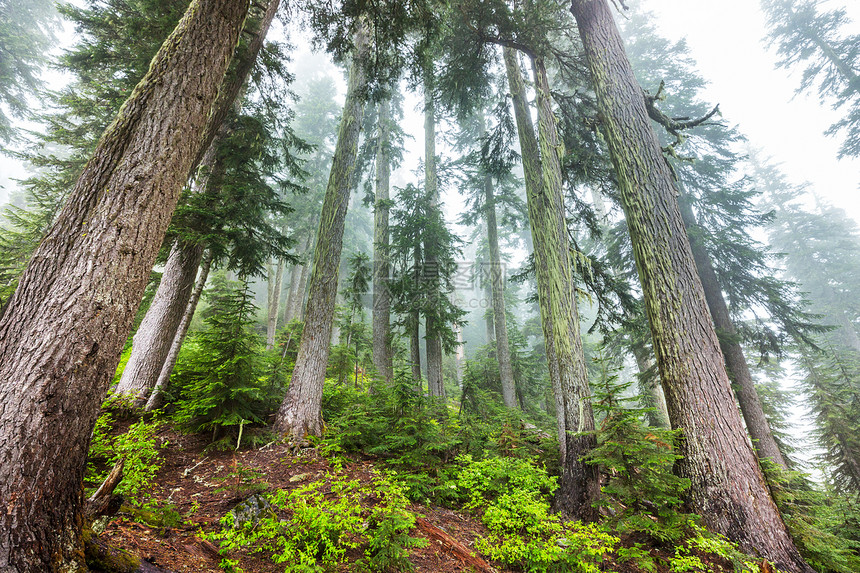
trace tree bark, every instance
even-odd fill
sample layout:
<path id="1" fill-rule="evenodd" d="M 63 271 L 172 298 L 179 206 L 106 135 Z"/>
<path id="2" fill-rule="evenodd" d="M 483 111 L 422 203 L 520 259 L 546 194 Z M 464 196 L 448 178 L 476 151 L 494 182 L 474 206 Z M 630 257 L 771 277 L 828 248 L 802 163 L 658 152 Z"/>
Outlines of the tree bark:
<path id="1" fill-rule="evenodd" d="M 145 411 L 150 412 L 163 406 L 163 391 L 169 381 L 178 358 L 179 353 L 183 344 L 206 283 L 211 266 L 213 256 L 211 251 L 207 251 L 203 257 L 199 272 L 191 296 L 188 301 L 182 318 L 172 341 L 170 349 L 165 359 L 155 385 L 145 406 Z"/>
<path id="2" fill-rule="evenodd" d="M 484 182 L 485 214 L 489 247 L 491 283 L 492 291 L 493 320 L 496 343 L 496 353 L 499 366 L 503 402 L 509 408 L 516 408 L 517 404 L 515 383 L 508 338 L 506 319 L 504 269 L 501 259 L 498 237 L 498 231 L 495 208 L 495 199 L 492 179 L 491 175 L 485 175 Z"/>
<path id="3" fill-rule="evenodd" d="M 555 397 L 556 414 L 561 452 L 562 475 L 556 501 L 557 508 L 570 515 L 586 519 L 596 517 L 591 503 L 599 493 L 596 468 L 581 461 L 581 456 L 593 447 L 595 436 L 582 436 L 577 433 L 594 428 L 574 293 L 559 160 L 560 147 L 542 64 L 535 62 L 538 100 L 540 147 L 526 105 L 525 91 L 518 62 L 513 52 L 506 48 L 504 54 L 513 99 L 525 174 L 529 219 L 533 240 L 539 303 L 551 380 Z"/>
<path id="4" fill-rule="evenodd" d="M 135 407 L 144 406 L 157 380 L 176 333 L 192 290 L 195 278 L 203 253 L 203 246 L 176 241 L 173 245 L 152 303 L 133 338 L 132 351 L 121 378 L 114 391 L 116 395 L 127 397 L 132 400 Z"/>
<path id="5" fill-rule="evenodd" d="M 760 459 L 769 459 L 784 469 L 789 469 L 776 442 L 764 412 L 733 323 L 716 273 L 710 256 L 702 243 L 700 230 L 688 198 L 684 197 L 680 202 L 680 210 L 690 243 L 692 253 L 703 288 L 704 294 L 718 337 L 728 375 L 735 386 L 735 391 L 747 429 L 753 441 L 754 447 Z"/>
<path id="6" fill-rule="evenodd" d="M 425 192 L 429 198 L 429 210 L 436 212 L 439 208 L 439 195 L 435 148 L 435 105 L 430 82 L 425 78 L 424 88 L 425 96 L 424 116 L 425 140 Z M 443 355 L 441 337 L 438 330 L 445 327 L 431 311 L 425 315 L 425 340 L 427 368 L 428 393 L 431 397 L 444 398 L 445 394 L 442 367 Z M 423 278 L 429 301 L 436 301 L 441 297 L 439 272 L 436 254 L 438 250 L 434 237 L 429 237 L 425 242 L 425 267 L 428 271 Z"/>
<path id="7" fill-rule="evenodd" d="M 278 318 L 282 287 L 282 282 L 284 271 L 284 261 L 280 258 L 275 265 L 270 259 L 268 266 L 268 271 L 267 292 L 268 296 L 267 305 L 267 338 L 266 349 L 271 351 L 274 347 Z"/>
<path id="8" fill-rule="evenodd" d="M 570 8 L 577 21 L 601 116 L 601 128 L 608 145 L 617 177 L 649 319 L 655 353 L 673 427 L 683 429 L 684 437 L 679 446 L 681 457 L 676 467 L 680 475 L 691 480 L 688 502 L 710 528 L 734 540 L 746 552 L 756 552 L 776 562 L 779 568 L 791 571 L 811 571 L 798 552 L 769 493 L 736 406 L 676 200 L 678 193 L 650 123 L 641 87 L 637 83 L 606 0 L 573 0 Z"/>
<path id="9" fill-rule="evenodd" d="M 364 88 L 367 80 L 363 64 L 369 50 L 366 26 L 361 21 L 355 35 L 353 60 L 350 71 L 346 99 L 338 133 L 338 138 L 321 214 L 308 299 L 305 312 L 305 324 L 295 366 L 287 394 L 277 414 L 274 426 L 276 433 L 302 438 L 308 435 L 322 435 L 321 403 L 326 366 L 329 356 L 345 219 L 353 181 L 353 174 L 364 107 Z"/>
<path id="10" fill-rule="evenodd" d="M 389 289 L 390 265 L 389 213 L 390 205 L 390 176 L 391 164 L 389 155 L 390 139 L 390 103 L 387 99 L 379 103 L 379 135 L 376 158 L 376 175 L 374 217 L 373 305 L 372 312 L 373 347 L 372 352 L 373 364 L 378 374 L 388 384 L 393 383 L 393 368 L 391 350 L 391 329 L 390 325 L 391 295 Z"/>
<path id="11" fill-rule="evenodd" d="M 195 0 L 155 57 L 150 68 L 101 139 L 58 218 L 34 254 L 0 322 L 0 500 L 0 571 L 35 572 L 85 570 L 81 529 L 83 518 L 82 480 L 90 437 L 158 250 L 195 156 L 249 6 L 242 0 Z"/>

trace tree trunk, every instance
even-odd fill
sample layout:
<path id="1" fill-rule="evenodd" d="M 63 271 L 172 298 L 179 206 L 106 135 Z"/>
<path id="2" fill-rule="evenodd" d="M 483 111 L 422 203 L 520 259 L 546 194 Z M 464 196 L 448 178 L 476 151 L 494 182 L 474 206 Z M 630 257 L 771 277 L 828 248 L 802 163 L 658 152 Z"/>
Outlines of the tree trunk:
<path id="1" fill-rule="evenodd" d="M 498 232 L 495 209 L 495 199 L 491 175 L 486 175 L 484 179 L 485 214 L 489 247 L 492 294 L 493 319 L 496 342 L 496 353 L 499 366 L 503 401 L 508 408 L 516 408 L 517 404 L 513 371 L 507 331 L 505 300 L 505 287 L 503 274 L 504 268 L 501 259 L 498 237 Z"/>
<path id="2" fill-rule="evenodd" d="M 524 87 L 519 66 L 513 51 L 505 48 L 504 53 L 514 104 L 525 174 L 529 219 L 533 240 L 540 311 L 551 381 L 553 386 L 561 452 L 562 475 L 556 506 L 565 513 L 582 518 L 594 518 L 592 502 L 599 493 L 596 468 L 581 461 L 581 456 L 593 447 L 594 436 L 581 436 L 576 433 L 594 428 L 573 286 L 559 162 L 559 143 L 542 65 L 536 64 L 536 72 L 541 155 L 527 106 Z"/>
<path id="3" fill-rule="evenodd" d="M 145 406 L 145 411 L 150 412 L 163 406 L 163 391 L 166 387 L 171 376 L 197 307 L 206 283 L 212 262 L 212 251 L 207 251 L 203 257 L 199 272 L 192 293 L 174 337 L 155 385 Z"/>
<path id="4" fill-rule="evenodd" d="M 308 292 L 308 282 L 311 268 L 310 264 L 306 263 L 302 265 L 297 294 L 295 301 L 295 313 L 292 318 L 302 321 L 305 319 L 305 311 Z"/>
<path id="5" fill-rule="evenodd" d="M 438 184 L 435 149 L 435 104 L 432 97 L 431 83 L 425 78 L 424 88 L 425 96 L 424 118 L 425 138 L 425 192 L 429 198 L 429 209 L 434 212 L 438 211 Z M 445 396 L 442 367 L 443 356 L 440 329 L 445 327 L 431 311 L 425 315 L 425 338 L 427 369 L 428 393 L 431 397 L 444 398 Z M 436 255 L 438 247 L 433 236 L 425 240 L 425 267 L 428 271 L 423 278 L 423 283 L 426 287 L 427 297 L 431 302 L 441 298 L 438 262 Z"/>
<path id="6" fill-rule="evenodd" d="M 709 527 L 739 543 L 742 550 L 760 553 L 788 571 L 812 571 L 800 556 L 769 493 L 735 404 L 677 203 L 677 191 L 647 115 L 643 94 L 634 76 L 606 0 L 573 0 L 571 6 L 584 46 L 601 117 L 601 129 L 608 144 L 617 177 L 649 319 L 655 353 L 673 427 L 683 429 L 684 437 L 679 446 L 682 457 L 676 466 L 680 475 L 691 480 L 688 501 Z"/>
<path id="7" fill-rule="evenodd" d="M 776 442 L 764 412 L 733 323 L 716 273 L 711 259 L 700 238 L 699 228 L 688 197 L 683 197 L 680 203 L 680 210 L 690 243 L 692 253 L 703 288 L 704 294 L 718 337 L 728 375 L 735 386 L 735 392 L 749 433 L 760 459 L 769 459 L 784 469 L 789 469 Z"/>
<path id="8" fill-rule="evenodd" d="M 419 394 L 423 393 L 423 388 L 421 368 L 420 343 L 420 333 L 419 329 L 420 321 L 420 316 L 417 310 L 410 312 L 410 319 L 408 324 L 410 339 L 410 360 L 412 375 L 416 389 Z"/>
<path id="9" fill-rule="evenodd" d="M 282 282 L 284 271 L 284 260 L 278 259 L 277 264 L 273 265 L 270 259 L 268 266 L 268 279 L 267 322 L 267 338 L 266 349 L 271 351 L 274 347 L 278 318 L 282 287 Z"/>
<path id="10" fill-rule="evenodd" d="M 163 237 L 199 146 L 248 8 L 247 2 L 236 0 L 195 0 L 159 51 L 146 74 L 101 139 L 58 218 L 34 254 L 0 322 L 0 500 L 0 571 L 35 572 L 85 570 L 81 529 L 83 518 L 82 480 L 90 437 Z"/>
<path id="11" fill-rule="evenodd" d="M 564 204 L 561 160 L 564 145 L 557 131 L 557 122 L 553 113 L 547 73 L 542 59 L 536 57 L 533 61 L 538 117 L 538 129 L 544 185 L 543 192 L 544 210 L 548 214 L 546 227 L 539 225 L 541 232 L 551 235 L 553 225 L 558 239 L 548 240 L 544 243 L 558 249 L 557 259 L 552 251 L 547 257 L 549 295 L 554 314 L 552 327 L 557 328 L 556 347 L 563 399 L 566 433 L 566 458 L 563 465 L 559 491 L 556 495 L 556 506 L 571 515 L 592 519 L 597 517 L 593 504 L 600 494 L 598 467 L 586 463 L 581 459 L 596 446 L 595 426 L 583 347 L 570 258 L 570 249 Z M 555 316 L 567 318 L 566 324 L 560 320 L 556 323 Z"/>
<path id="12" fill-rule="evenodd" d="M 354 177 L 353 173 L 364 106 L 364 90 L 366 78 L 363 62 L 369 50 L 366 27 L 362 21 L 355 35 L 355 45 L 346 98 L 338 133 L 338 138 L 321 214 L 308 299 L 305 312 L 305 324 L 295 366 L 287 394 L 277 414 L 274 427 L 277 433 L 301 438 L 308 435 L 322 435 L 321 403 L 325 373 L 330 347 L 345 219 Z"/>
<path id="13" fill-rule="evenodd" d="M 195 278 L 203 253 L 203 246 L 184 243 L 177 241 L 172 246 L 162 277 L 152 303 L 133 338 L 132 351 L 121 378 L 114 391 L 116 395 L 132 398 L 135 408 L 144 406 L 157 380 L 176 333 L 192 290 Z"/>
<path id="14" fill-rule="evenodd" d="M 285 324 L 290 322 L 293 318 L 292 313 L 293 315 L 292 309 L 296 295 L 301 274 L 301 264 L 294 264 L 290 272 L 290 278 L 289 285 L 287 289 L 286 299 L 283 306 L 283 320 Z"/>
<path id="15" fill-rule="evenodd" d="M 390 136 L 390 102 L 386 99 L 379 103 L 379 137 L 376 158 L 376 181 L 374 213 L 374 242 L 373 297 L 372 319 L 373 339 L 372 355 L 374 366 L 378 374 L 388 384 L 393 383 L 393 368 L 391 350 L 390 314 L 391 304 L 391 295 L 389 291 L 390 259 L 389 218 L 390 188 L 390 160 L 389 156 Z"/>
<path id="16" fill-rule="evenodd" d="M 648 413 L 649 424 L 665 428 L 671 428 L 669 416 L 665 398 L 662 387 L 659 381 L 659 374 L 655 373 L 651 376 L 651 371 L 654 367 L 653 358 L 646 346 L 633 343 L 632 350 L 639 371 L 638 378 L 640 392 L 649 400 L 649 407 L 654 407 L 653 411 Z"/>

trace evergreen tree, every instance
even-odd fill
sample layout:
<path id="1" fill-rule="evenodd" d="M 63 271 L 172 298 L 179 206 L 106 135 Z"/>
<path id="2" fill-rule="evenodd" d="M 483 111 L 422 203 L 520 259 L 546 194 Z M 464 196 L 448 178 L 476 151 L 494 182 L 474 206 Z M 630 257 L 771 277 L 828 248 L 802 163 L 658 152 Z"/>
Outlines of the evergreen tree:
<path id="1" fill-rule="evenodd" d="M 25 2 L 6 1 L 0 3 L 0 90 L 0 141 L 8 143 L 14 138 L 15 130 L 12 125 L 12 118 L 26 116 L 31 103 L 29 96 L 39 91 L 41 87 L 38 75 L 46 60 L 46 53 L 53 38 L 52 28 L 55 24 L 56 18 L 55 5 L 48 0 L 36 0 Z"/>
<path id="2" fill-rule="evenodd" d="M 684 428 L 678 467 L 681 476 L 691 480 L 689 502 L 711 528 L 736 540 L 742 548 L 761 553 L 790 571 L 809 571 L 793 543 L 765 484 L 735 404 L 719 347 L 676 200 L 677 189 L 650 124 L 645 99 L 632 70 L 608 3 L 604 0 L 573 0 L 571 7 L 582 40 L 601 117 L 600 128 L 607 142 L 616 173 L 641 283 L 658 364 L 674 428 Z"/>
<path id="3" fill-rule="evenodd" d="M 821 97 L 832 102 L 834 109 L 840 110 L 842 118 L 827 130 L 827 134 L 845 134 L 839 156 L 860 156 L 860 59 L 860 33 L 854 32 L 853 23 L 842 8 L 826 10 L 821 0 L 762 0 L 761 5 L 768 19 L 768 38 L 775 43 L 779 57 L 778 66 L 789 70 L 804 67 L 798 92 L 816 89 Z"/>
<path id="4" fill-rule="evenodd" d="M 297 359 L 287 394 L 277 414 L 275 428 L 279 433 L 300 437 L 322 434 L 321 404 L 325 369 L 330 348 L 345 218 L 354 181 L 353 172 L 356 160 L 359 136 L 366 96 L 367 76 L 364 67 L 370 51 L 369 29 L 364 21 L 358 21 L 354 39 L 354 49 L 346 99 L 338 130 L 338 139 L 321 213 L 305 315 L 305 325 Z"/>
<path id="5" fill-rule="evenodd" d="M 252 295 L 245 281 L 229 281 L 221 274 L 217 274 L 204 295 L 210 303 L 202 315 L 206 328 L 194 338 L 197 342 L 191 355 L 182 364 L 175 382 L 181 392 L 175 419 L 183 426 L 193 431 L 212 430 L 214 442 L 226 428 L 262 422 L 270 407 L 275 407 L 279 389 L 268 387 L 263 372 L 261 337 L 253 330 L 256 309 Z"/>
<path id="6" fill-rule="evenodd" d="M 83 478 L 89 440 L 161 242 L 206 131 L 208 121 L 247 13 L 247 3 L 235 0 L 196 0 L 157 54 L 147 72 L 102 137 L 55 224 L 38 247 L 0 321 L 0 478 L 0 496 L 6 501 L 0 509 L 0 562 L 3 568 L 29 572 L 83 569 Z"/>

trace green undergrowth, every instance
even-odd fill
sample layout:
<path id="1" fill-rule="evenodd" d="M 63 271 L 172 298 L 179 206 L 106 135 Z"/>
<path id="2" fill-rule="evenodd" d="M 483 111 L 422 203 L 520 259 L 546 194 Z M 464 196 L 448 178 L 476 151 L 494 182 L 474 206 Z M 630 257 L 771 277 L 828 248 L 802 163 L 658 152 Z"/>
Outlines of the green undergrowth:
<path id="1" fill-rule="evenodd" d="M 279 490 L 269 496 L 270 510 L 256 522 L 236 523 L 231 513 L 222 520 L 223 529 L 210 537 L 219 543 L 223 557 L 222 566 L 226 571 L 241 571 L 236 560 L 230 559 L 230 555 L 238 550 L 263 553 L 274 562 L 285 564 L 285 572 L 319 572 L 340 570 L 349 563 L 349 571 L 410 571 L 414 568 L 408 558 L 410 549 L 426 545 L 426 540 L 411 537 L 407 534 L 415 525 L 415 516 L 406 509 L 408 504 L 401 485 L 388 476 L 377 473 L 366 483 L 335 474 L 293 490 Z"/>

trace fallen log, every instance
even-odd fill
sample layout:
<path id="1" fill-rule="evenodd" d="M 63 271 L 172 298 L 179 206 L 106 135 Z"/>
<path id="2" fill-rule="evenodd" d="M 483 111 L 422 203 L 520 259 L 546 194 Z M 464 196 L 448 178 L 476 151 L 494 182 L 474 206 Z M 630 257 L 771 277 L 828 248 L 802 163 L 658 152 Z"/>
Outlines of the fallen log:
<path id="1" fill-rule="evenodd" d="M 426 520 L 421 518 L 416 518 L 416 527 L 429 538 L 435 540 L 447 550 L 451 554 L 458 559 L 475 570 L 482 573 L 498 573 L 492 566 L 463 544 L 439 528 L 433 525 Z"/>

